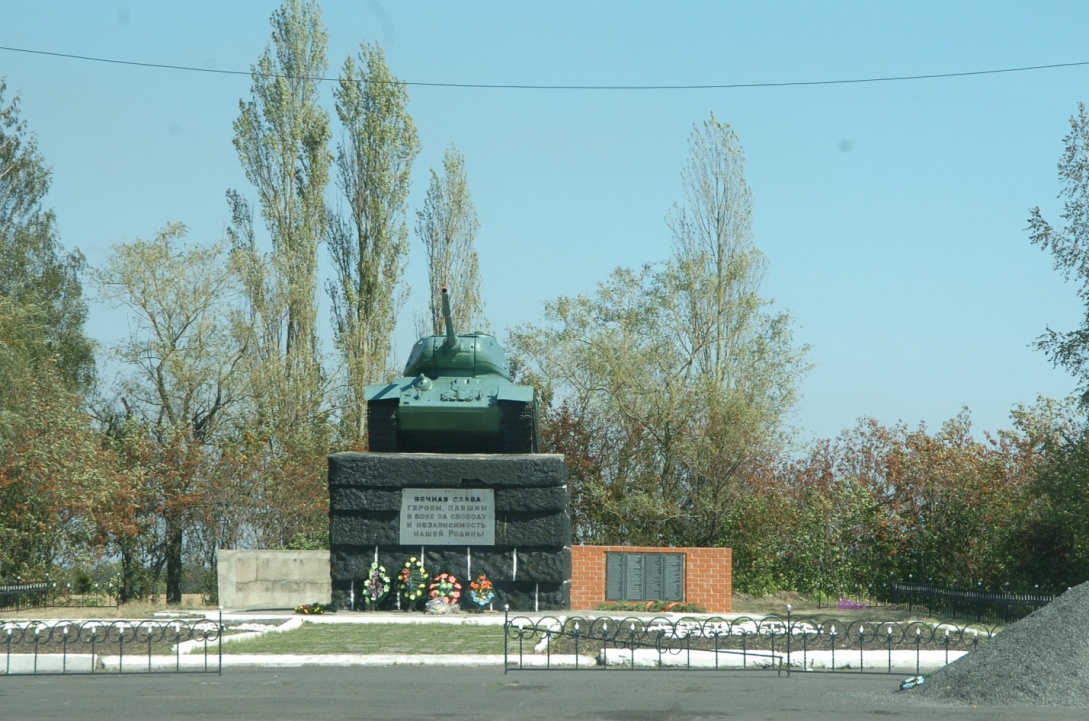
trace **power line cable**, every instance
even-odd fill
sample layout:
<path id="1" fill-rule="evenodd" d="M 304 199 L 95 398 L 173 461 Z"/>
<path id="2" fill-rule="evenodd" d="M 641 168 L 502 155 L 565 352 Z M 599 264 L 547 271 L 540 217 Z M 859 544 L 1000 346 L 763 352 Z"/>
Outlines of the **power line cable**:
<path id="1" fill-rule="evenodd" d="M 497 84 L 407 81 L 390 81 L 407 86 L 464 89 L 609 91 L 675 91 L 819 86 L 943 79 L 1014 73 L 1089 66 L 1089 61 L 1081 61 L 972 71 L 825 80 L 714 84 L 638 85 L 556 85 L 534 84 Z M 262 74 L 249 71 L 225 70 L 179 65 L 122 60 L 13 47 L 0 46 L 0 51 L 4 51 L 55 57 L 92 62 L 160 69 L 218 74 L 251 76 L 255 74 L 271 77 L 290 77 L 280 74 Z M 323 82 L 336 82 L 338 78 L 316 77 L 307 79 Z"/>

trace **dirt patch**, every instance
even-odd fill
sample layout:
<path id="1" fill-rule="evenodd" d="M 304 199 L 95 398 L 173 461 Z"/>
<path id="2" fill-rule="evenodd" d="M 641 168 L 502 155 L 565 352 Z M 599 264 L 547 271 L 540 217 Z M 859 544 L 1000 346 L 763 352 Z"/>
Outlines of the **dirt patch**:
<path id="1" fill-rule="evenodd" d="M 62 606 L 25 609 L 0 613 L 0 617 L 7 619 L 69 619 L 73 620 L 94 619 L 151 618 L 157 613 L 172 611 L 185 614 L 211 611 L 217 608 L 203 603 L 201 594 L 183 594 L 181 604 L 167 604 L 163 601 L 137 601 L 114 606 Z"/>

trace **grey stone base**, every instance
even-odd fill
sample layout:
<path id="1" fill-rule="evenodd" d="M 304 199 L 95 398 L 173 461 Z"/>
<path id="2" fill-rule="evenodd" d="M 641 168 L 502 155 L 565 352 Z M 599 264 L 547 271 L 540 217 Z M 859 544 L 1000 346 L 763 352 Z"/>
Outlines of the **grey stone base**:
<path id="1" fill-rule="evenodd" d="M 567 512 L 566 463 L 561 455 L 493 455 L 336 453 L 329 458 L 331 571 L 333 603 L 347 608 L 353 593 L 360 599 L 362 584 L 375 557 L 393 580 L 411 556 L 421 557 L 430 576 L 445 572 L 458 576 L 467 595 L 470 582 L 483 573 L 492 581 L 496 596 L 494 607 L 521 611 L 566 609 L 570 604 L 570 519 Z M 400 543 L 399 518 L 402 488 L 492 488 L 495 494 L 495 546 L 405 546 Z M 391 594 L 383 607 L 394 608 L 394 599 Z"/>

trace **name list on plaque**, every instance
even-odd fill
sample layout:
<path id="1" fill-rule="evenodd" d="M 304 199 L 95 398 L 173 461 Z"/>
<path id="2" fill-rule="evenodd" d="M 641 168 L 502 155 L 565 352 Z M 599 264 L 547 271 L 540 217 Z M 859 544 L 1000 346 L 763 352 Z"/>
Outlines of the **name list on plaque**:
<path id="1" fill-rule="evenodd" d="M 400 545 L 494 545 L 495 531 L 494 489 L 427 489 L 402 489 L 402 500 L 400 518 Z"/>

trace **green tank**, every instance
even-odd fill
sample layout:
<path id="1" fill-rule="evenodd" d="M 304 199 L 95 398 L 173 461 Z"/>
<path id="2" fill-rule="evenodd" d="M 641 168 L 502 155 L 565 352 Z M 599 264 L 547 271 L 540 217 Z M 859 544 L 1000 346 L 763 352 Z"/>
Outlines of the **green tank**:
<path id="1" fill-rule="evenodd" d="M 456 335 L 451 315 L 449 292 L 442 286 L 441 296 L 446 335 L 425 336 L 415 343 L 401 378 L 387 384 L 370 385 L 365 388 L 370 452 L 504 453 L 521 454 L 538 452 L 538 402 L 534 387 L 511 383 L 509 365 L 505 352 L 492 335 L 479 333 Z"/>

